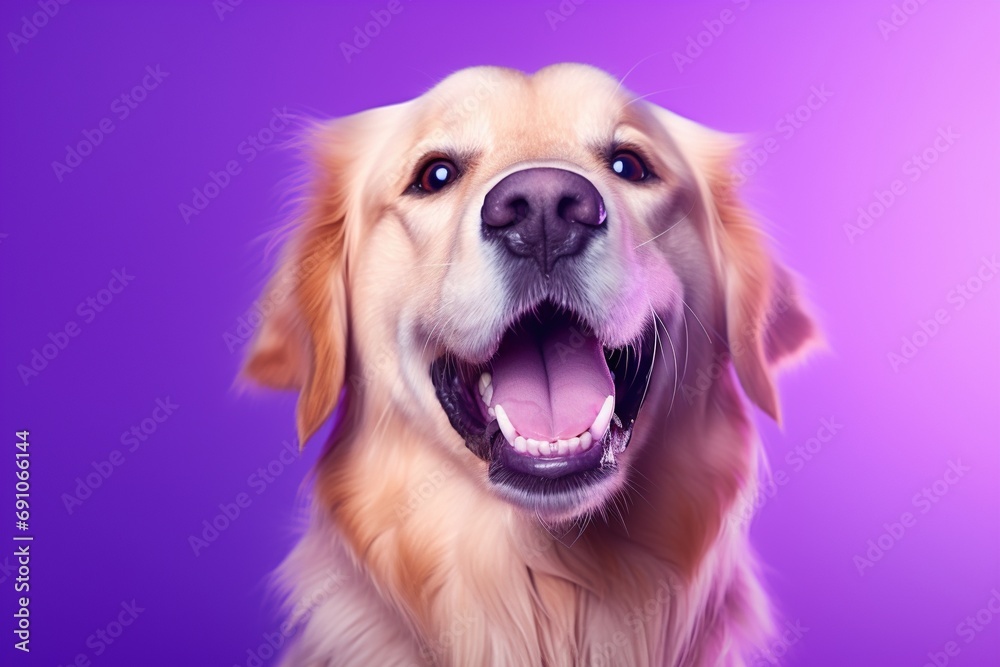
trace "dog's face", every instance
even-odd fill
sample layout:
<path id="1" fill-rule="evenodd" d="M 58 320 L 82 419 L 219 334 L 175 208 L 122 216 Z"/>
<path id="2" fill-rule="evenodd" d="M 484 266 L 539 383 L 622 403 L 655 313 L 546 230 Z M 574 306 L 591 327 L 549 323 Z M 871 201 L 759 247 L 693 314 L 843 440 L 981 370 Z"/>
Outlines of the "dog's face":
<path id="1" fill-rule="evenodd" d="M 278 278 L 292 283 L 291 296 L 261 330 L 248 366 L 250 374 L 272 385 L 301 387 L 300 429 L 308 435 L 329 412 L 346 381 L 348 400 L 364 401 L 375 418 L 391 409 L 403 414 L 426 447 L 442 447 L 502 498 L 548 521 L 576 518 L 601 507 L 622 484 L 641 441 L 629 445 L 634 429 L 646 419 L 662 425 L 668 411 L 688 409 L 678 393 L 691 359 L 703 362 L 727 347 L 748 396 L 769 413 L 778 411 L 769 370 L 780 358 L 799 350 L 812 329 L 794 301 L 786 273 L 776 269 L 759 244 L 755 228 L 728 195 L 724 160 L 731 144 L 726 138 L 637 99 L 606 74 L 584 66 L 560 64 L 529 75 L 491 67 L 461 71 L 413 102 L 368 112 L 321 127 L 313 138 L 318 172 L 307 215 Z"/>

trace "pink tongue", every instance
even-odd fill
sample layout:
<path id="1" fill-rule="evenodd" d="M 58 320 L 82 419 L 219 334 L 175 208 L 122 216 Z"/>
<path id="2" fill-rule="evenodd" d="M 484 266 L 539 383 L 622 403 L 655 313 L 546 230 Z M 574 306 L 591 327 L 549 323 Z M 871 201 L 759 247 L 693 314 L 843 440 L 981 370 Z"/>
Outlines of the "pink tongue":
<path id="1" fill-rule="evenodd" d="M 590 427 L 608 396 L 614 394 L 614 385 L 600 343 L 592 336 L 585 336 L 578 329 L 568 326 L 555 326 L 547 330 L 505 337 L 493 362 L 492 372 L 493 396 L 491 404 L 501 404 L 516 431 L 524 437 L 550 441 L 575 437 Z"/>

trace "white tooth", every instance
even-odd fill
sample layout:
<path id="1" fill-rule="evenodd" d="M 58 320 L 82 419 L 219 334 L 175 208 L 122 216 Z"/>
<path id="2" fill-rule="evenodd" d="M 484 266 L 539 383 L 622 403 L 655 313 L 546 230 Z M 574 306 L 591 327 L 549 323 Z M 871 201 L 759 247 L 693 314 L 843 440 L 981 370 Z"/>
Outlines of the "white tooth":
<path id="1" fill-rule="evenodd" d="M 538 445 L 538 441 L 531 439 L 527 439 L 527 449 L 530 454 L 534 456 L 539 456 L 540 454 Z"/>
<path id="2" fill-rule="evenodd" d="M 487 387 L 491 386 L 491 377 L 490 373 L 484 372 L 481 376 L 478 384 L 480 393 L 482 396 L 485 392 Z"/>
<path id="3" fill-rule="evenodd" d="M 575 437 L 568 440 L 567 443 L 568 452 L 571 454 L 576 452 L 580 449 L 581 437 Z"/>
<path id="4" fill-rule="evenodd" d="M 614 396 L 608 396 L 605 401 L 594 422 L 589 431 L 595 441 L 600 441 L 604 436 L 609 426 L 614 408 Z"/>
<path id="5" fill-rule="evenodd" d="M 496 418 L 500 429 L 503 433 L 504 437 L 511 443 L 514 443 L 517 434 L 512 424 L 501 405 L 497 404 L 495 407 Z"/>
<path id="6" fill-rule="evenodd" d="M 561 439 L 557 441 L 557 454 L 560 456 L 566 456 L 569 452 L 569 440 Z"/>
<path id="7" fill-rule="evenodd" d="M 492 383 L 486 387 L 485 391 L 482 395 L 482 398 L 485 404 L 488 406 L 490 405 L 493 395 L 493 390 Z"/>
<path id="8" fill-rule="evenodd" d="M 593 441 L 593 437 L 589 431 L 583 433 L 579 438 L 579 443 L 581 451 L 585 451 L 589 449 Z"/>
<path id="9" fill-rule="evenodd" d="M 542 456 L 550 456 L 552 452 L 551 451 L 551 443 L 548 441 L 541 441 L 538 446 L 540 452 Z"/>
<path id="10" fill-rule="evenodd" d="M 527 449 L 526 439 L 522 436 L 517 436 L 515 439 L 513 444 L 516 450 L 520 453 L 526 453 Z"/>
<path id="11" fill-rule="evenodd" d="M 496 416 L 495 410 L 493 407 L 489 407 L 488 410 L 488 412 L 489 416 L 494 417 Z"/>

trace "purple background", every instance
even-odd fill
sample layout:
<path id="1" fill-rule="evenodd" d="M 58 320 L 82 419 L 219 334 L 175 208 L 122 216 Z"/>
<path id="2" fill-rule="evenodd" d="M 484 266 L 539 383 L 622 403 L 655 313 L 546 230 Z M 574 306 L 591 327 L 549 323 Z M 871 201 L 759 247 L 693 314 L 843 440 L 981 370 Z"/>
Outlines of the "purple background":
<path id="1" fill-rule="evenodd" d="M 1000 250 L 998 215 L 998 4 L 991 2 L 903 2 L 915 14 L 885 37 L 877 22 L 892 20 L 893 3 L 710 2 L 656 7 L 589 0 L 552 26 L 558 1 L 493 7 L 402 1 L 402 10 L 348 63 L 339 45 L 388 3 L 377 0 L 333 8 L 319 2 L 244 2 L 220 18 L 210 0 L 170 3 L 70 2 L 25 42 L 0 56 L 4 97 L 2 131 L 3 419 L 5 445 L 0 453 L 0 544 L 12 544 L 13 431 L 32 431 L 32 652 L 29 660 L 11 650 L 12 574 L 0 569 L 4 664 L 64 665 L 83 652 L 96 665 L 243 665 L 278 623 L 266 578 L 294 542 L 297 496 L 318 448 L 315 444 L 258 493 L 247 477 L 277 458 L 294 431 L 291 396 L 238 394 L 230 388 L 241 358 L 223 340 L 256 299 L 270 268 L 261 237 L 280 223 L 294 155 L 277 147 L 293 133 L 284 132 L 250 163 L 238 146 L 269 123 L 274 108 L 332 117 L 411 98 L 457 68 L 495 63 L 530 70 L 558 61 L 586 61 L 627 79 L 628 88 L 709 126 L 752 134 L 751 146 L 778 146 L 747 180 L 746 196 L 769 222 L 783 258 L 806 277 L 832 349 L 782 379 L 785 427 L 761 426 L 774 471 L 785 480 L 759 509 L 753 532 L 783 616 L 808 628 L 783 660 L 788 665 L 922 665 L 953 640 L 959 649 L 949 665 L 1000 665 L 1000 617 L 969 637 L 956 626 L 984 608 L 1000 582 L 1000 471 L 998 461 L 1000 278 L 989 280 L 959 309 L 955 290 Z M 253 503 L 196 557 L 187 538 L 243 491 Z M 243 170 L 187 225 L 177 209 L 231 159 Z M 26 386 L 16 370 L 71 320 L 81 331 Z M 116 128 L 60 182 L 51 166 L 107 116 Z M 70 515 L 61 498 L 117 449 L 125 461 Z M 879 561 L 860 575 L 854 559 L 908 510 L 916 521 Z M 145 610 L 100 656 L 86 641 L 132 599 Z M 849 240 L 844 228 L 898 178 L 905 189 L 864 234 Z M 134 453 L 121 444 L 122 433 L 151 416 L 158 398 L 180 405 Z M 147 65 L 170 74 L 123 120 L 112 109 L 113 100 L 141 82 Z M 124 267 L 135 279 L 89 323 L 77 309 Z M 948 318 L 907 363 L 893 369 L 888 357 L 941 309 Z M 959 137 L 915 181 L 906 163 L 949 127 Z M 913 496 L 942 478 L 952 461 L 969 469 L 925 514 Z M 802 466 L 785 457 L 819 433 L 824 418 L 840 424 L 835 435 Z M 681 68 L 674 59 L 728 8 L 732 20 Z M 791 133 L 778 123 L 807 101 L 814 86 L 832 93 Z M 20 31 L 37 2 L 18 0 L 0 10 L 4 33 Z"/>

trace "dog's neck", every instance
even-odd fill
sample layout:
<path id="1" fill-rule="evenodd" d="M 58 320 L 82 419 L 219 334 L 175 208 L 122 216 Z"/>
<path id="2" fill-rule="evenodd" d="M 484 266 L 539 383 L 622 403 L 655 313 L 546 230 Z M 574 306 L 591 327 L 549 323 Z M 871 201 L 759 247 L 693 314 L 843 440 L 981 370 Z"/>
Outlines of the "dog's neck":
<path id="1" fill-rule="evenodd" d="M 745 526 L 726 518 L 738 496 L 753 483 L 755 443 L 743 410 L 732 384 L 725 378 L 683 412 L 684 418 L 649 415 L 634 437 L 643 444 L 634 468 L 640 471 L 613 510 L 580 526 L 549 530 L 492 495 L 468 469 L 407 428 L 405 420 L 386 415 L 378 434 L 355 434 L 325 457 L 319 468 L 317 499 L 321 512 L 329 512 L 339 536 L 388 609 L 396 612 L 426 663 L 449 665 L 489 664 L 530 665 L 622 664 L 643 665 L 730 664 L 724 656 L 761 628 L 742 627 L 743 619 L 761 617 L 762 596 L 748 564 Z M 697 438 L 699 448 L 669 446 L 676 438 Z"/>

